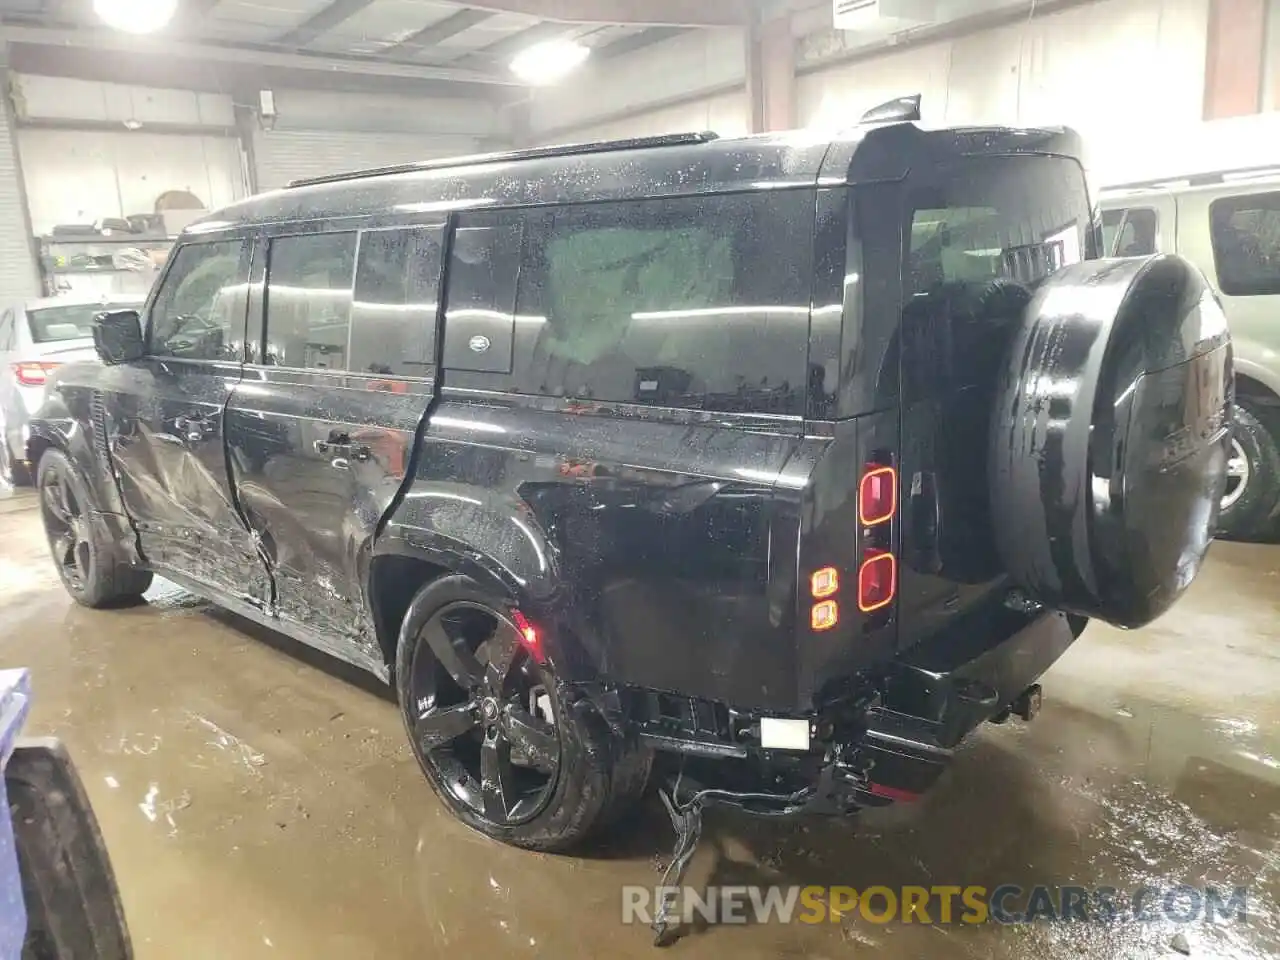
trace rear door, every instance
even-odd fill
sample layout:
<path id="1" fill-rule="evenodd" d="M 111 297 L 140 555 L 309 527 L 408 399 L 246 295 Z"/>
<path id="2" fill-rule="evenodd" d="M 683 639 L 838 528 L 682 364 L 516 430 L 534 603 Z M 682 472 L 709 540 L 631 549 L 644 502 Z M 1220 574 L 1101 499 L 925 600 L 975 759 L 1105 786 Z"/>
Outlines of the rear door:
<path id="1" fill-rule="evenodd" d="M 226 419 L 232 476 L 245 517 L 260 544 L 274 578 L 276 613 L 336 655 L 362 664 L 380 655 L 363 591 L 373 535 L 406 476 L 414 440 L 435 389 L 436 324 L 444 223 L 379 229 L 274 233 L 261 241 L 266 269 L 254 274 L 251 325 L 256 341 L 245 378 L 232 396 Z"/>
<path id="2" fill-rule="evenodd" d="M 1000 584 L 1001 565 L 995 555 L 986 462 L 997 372 L 1031 291 L 1052 271 L 1082 258 L 1090 247 L 1091 217 L 1083 173 L 1075 160 L 1045 156 L 976 156 L 913 172 L 905 184 L 903 235 L 904 281 L 901 332 L 901 485 L 903 509 L 900 585 L 900 637 L 923 640 Z"/>

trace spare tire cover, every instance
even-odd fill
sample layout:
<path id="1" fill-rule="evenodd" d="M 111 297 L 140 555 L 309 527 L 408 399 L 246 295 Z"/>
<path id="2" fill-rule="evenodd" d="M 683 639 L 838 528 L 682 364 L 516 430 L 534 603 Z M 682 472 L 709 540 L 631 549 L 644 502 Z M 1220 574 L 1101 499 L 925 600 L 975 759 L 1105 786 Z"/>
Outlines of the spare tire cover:
<path id="1" fill-rule="evenodd" d="M 1068 266 L 1045 281 L 1027 307 L 998 381 L 989 448 L 989 468 L 992 520 L 999 555 L 1012 579 L 1036 601 L 1129 628 L 1143 625 L 1167 610 L 1195 578 L 1207 549 L 1226 482 L 1231 396 L 1231 352 L 1225 316 L 1199 270 L 1181 257 L 1158 255 L 1150 258 L 1088 261 Z"/>

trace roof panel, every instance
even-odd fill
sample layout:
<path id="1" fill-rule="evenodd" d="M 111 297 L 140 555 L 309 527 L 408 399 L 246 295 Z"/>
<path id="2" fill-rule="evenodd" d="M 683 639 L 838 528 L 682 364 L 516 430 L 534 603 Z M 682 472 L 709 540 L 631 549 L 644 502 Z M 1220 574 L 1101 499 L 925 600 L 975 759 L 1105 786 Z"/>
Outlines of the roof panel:
<path id="1" fill-rule="evenodd" d="M 371 5 L 308 45 L 309 49 L 326 52 L 372 54 L 397 43 L 427 26 L 439 22 L 456 13 L 459 8 L 452 4 L 419 0 L 376 0 Z"/>
<path id="2" fill-rule="evenodd" d="M 224 0 L 202 19 L 199 30 L 200 38 L 263 44 L 270 42 L 282 34 L 294 28 L 327 5 L 330 0 Z"/>
<path id="3" fill-rule="evenodd" d="M 451 53 L 470 52 L 490 45 L 536 25 L 540 22 L 537 18 L 520 14 L 503 13 L 491 17 L 472 27 L 441 42 L 438 47 Z"/>

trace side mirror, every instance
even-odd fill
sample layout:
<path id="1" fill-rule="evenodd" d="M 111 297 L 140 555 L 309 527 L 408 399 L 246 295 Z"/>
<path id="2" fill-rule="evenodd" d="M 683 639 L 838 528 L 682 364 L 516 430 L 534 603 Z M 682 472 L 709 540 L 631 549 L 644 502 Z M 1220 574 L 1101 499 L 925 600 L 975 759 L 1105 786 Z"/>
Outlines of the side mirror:
<path id="1" fill-rule="evenodd" d="M 145 346 L 142 334 L 140 315 L 137 310 L 117 310 L 102 313 L 96 316 L 93 325 L 93 335 L 96 352 L 103 363 L 108 365 L 126 363 L 140 359 L 144 356 Z"/>

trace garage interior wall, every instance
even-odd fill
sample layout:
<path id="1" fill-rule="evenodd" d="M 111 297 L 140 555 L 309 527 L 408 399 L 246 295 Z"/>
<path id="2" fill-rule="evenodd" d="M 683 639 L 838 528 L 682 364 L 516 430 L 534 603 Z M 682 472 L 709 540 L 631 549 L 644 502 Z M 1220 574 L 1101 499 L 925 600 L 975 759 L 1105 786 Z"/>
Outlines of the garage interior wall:
<path id="1" fill-rule="evenodd" d="M 240 147 L 234 132 L 234 111 L 230 97 L 185 91 L 133 87 L 72 79 L 24 75 L 13 77 L 14 102 L 19 124 L 18 139 L 32 227 L 37 234 L 46 234 L 57 224 L 85 224 L 108 218 L 155 212 L 155 199 L 168 190 L 186 190 L 212 209 L 246 196 L 247 186 Z M 141 124 L 137 130 L 126 129 L 125 122 Z M 192 132 L 171 132 L 176 126 Z"/>
<path id="2" fill-rule="evenodd" d="M 274 91 L 276 116 L 270 124 L 257 123 L 253 136 L 253 154 L 258 190 L 276 189 L 295 179 L 502 148 L 510 145 L 508 118 L 498 106 L 474 101 L 292 91 Z"/>
<path id="3" fill-rule="evenodd" d="M 562 143 L 713 129 L 724 136 L 745 134 L 750 127 L 746 89 L 746 49 L 740 30 L 704 30 L 691 32 L 589 66 L 571 82 L 534 93 L 530 113 L 530 128 L 535 144 Z"/>
<path id="4" fill-rule="evenodd" d="M 26 207 L 12 103 L 8 96 L 0 106 L 0 302 L 5 304 L 39 295 L 40 289 L 36 259 Z"/>
<path id="5" fill-rule="evenodd" d="M 994 29 L 831 66 L 803 70 L 797 81 L 798 118 L 802 124 L 823 127 L 849 125 L 866 109 L 892 97 L 920 92 L 924 121 L 937 124 L 1069 124 L 1084 135 L 1092 182 L 1098 185 L 1274 162 L 1274 144 L 1280 141 L 1280 117 L 1271 115 L 1204 122 L 1203 111 L 1208 0 L 1103 0 Z"/>

